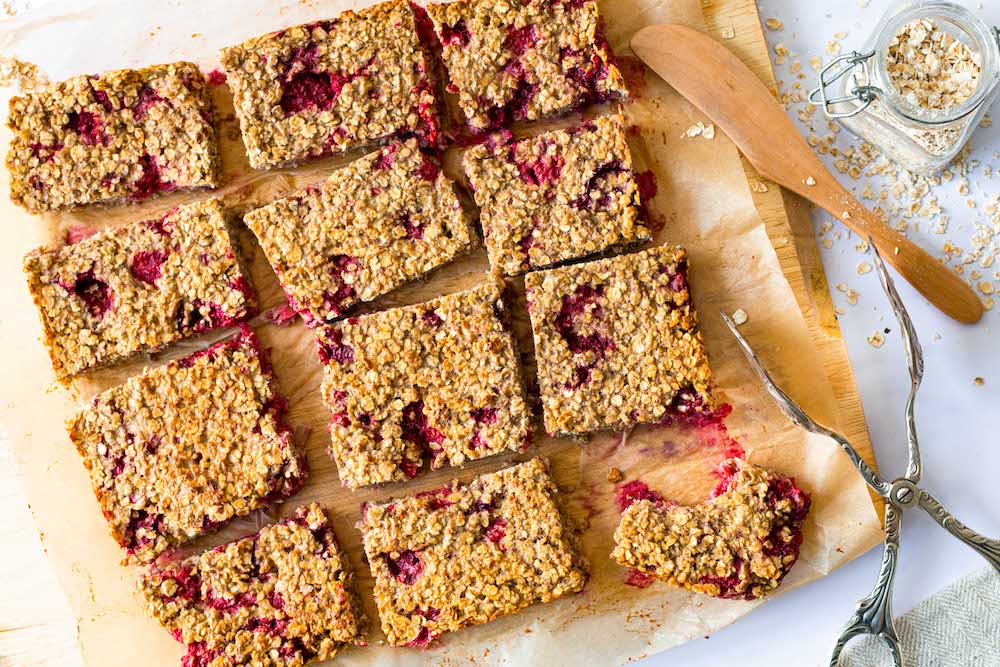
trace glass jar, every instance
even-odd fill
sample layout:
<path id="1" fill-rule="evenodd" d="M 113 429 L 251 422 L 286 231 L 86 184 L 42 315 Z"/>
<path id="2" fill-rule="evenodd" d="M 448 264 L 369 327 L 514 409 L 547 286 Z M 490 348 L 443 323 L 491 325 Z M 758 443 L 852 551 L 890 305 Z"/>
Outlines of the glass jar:
<path id="1" fill-rule="evenodd" d="M 820 85 L 808 96 L 811 102 L 822 107 L 827 117 L 836 119 L 848 130 L 876 147 L 887 156 L 908 170 L 924 174 L 932 174 L 948 164 L 962 148 L 1000 91 L 1000 32 L 960 5 L 940 0 L 910 0 L 890 9 L 883 17 L 866 43 L 863 51 L 842 55 L 824 67 L 820 73 Z M 923 106 L 901 92 L 890 78 L 889 47 L 903 27 L 921 19 L 932 19 L 941 30 L 979 54 L 980 64 L 979 79 L 970 96 L 953 106 L 942 108 Z M 828 89 L 841 81 L 837 96 L 830 96 Z"/>

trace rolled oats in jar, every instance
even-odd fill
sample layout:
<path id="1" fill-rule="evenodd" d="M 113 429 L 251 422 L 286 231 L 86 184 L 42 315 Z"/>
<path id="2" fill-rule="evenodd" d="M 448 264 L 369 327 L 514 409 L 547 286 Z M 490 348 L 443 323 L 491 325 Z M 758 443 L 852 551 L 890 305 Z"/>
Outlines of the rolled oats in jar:
<path id="1" fill-rule="evenodd" d="M 810 94 L 810 101 L 823 106 L 824 112 L 908 170 L 930 175 L 948 164 L 961 149 L 1000 91 L 1000 34 L 963 6 L 939 0 L 910 0 L 886 12 L 862 51 L 840 56 L 825 67 L 820 74 L 820 86 Z M 840 86 L 833 94 L 833 84 Z"/>

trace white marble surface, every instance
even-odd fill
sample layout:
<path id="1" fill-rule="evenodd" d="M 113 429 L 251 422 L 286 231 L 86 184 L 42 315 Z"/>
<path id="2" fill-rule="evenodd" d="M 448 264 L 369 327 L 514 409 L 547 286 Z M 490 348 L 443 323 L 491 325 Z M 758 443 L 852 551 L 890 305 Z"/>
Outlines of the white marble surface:
<path id="1" fill-rule="evenodd" d="M 1000 306 L 986 313 L 980 324 L 968 327 L 953 323 L 930 306 L 905 283 L 897 283 L 914 320 L 925 352 L 926 372 L 916 411 L 925 473 L 921 484 L 969 526 L 994 537 L 1000 536 L 1000 339 Z M 643 661 L 641 665 L 681 667 L 711 665 L 759 666 L 827 664 L 830 646 L 858 600 L 870 591 L 880 564 L 881 551 L 877 548 L 825 578 L 776 599 L 726 629 Z M 858 253 L 841 224 L 833 227 L 845 235 L 822 254 L 830 286 L 845 282 L 860 294 L 857 305 L 849 306 L 843 293 L 833 290 L 836 303 L 846 312 L 840 318 L 880 466 L 886 475 L 897 476 L 905 466 L 905 440 L 902 408 L 909 385 L 900 341 L 893 315 L 879 289 L 875 272 L 858 276 L 857 264 L 870 259 Z M 814 85 L 816 72 L 809 66 L 810 55 L 829 59 L 824 46 L 837 32 L 849 33 L 839 41 L 844 52 L 861 48 L 880 16 L 894 1 L 873 0 L 864 7 L 856 0 L 758 0 L 762 18 L 776 17 L 785 24 L 781 31 L 765 30 L 771 47 L 783 41 L 794 55 L 775 71 L 789 86 L 795 78 L 788 67 L 798 59 L 808 77 L 800 81 L 806 90 Z M 963 574 L 986 564 L 974 553 L 942 531 L 917 509 L 905 514 L 894 610 L 900 614 Z M 985 221 L 981 203 L 975 211 L 967 206 L 955 180 L 934 189 L 951 221 L 946 234 L 936 234 L 926 222 L 908 235 L 938 257 L 946 239 L 969 252 L 975 220 Z M 970 196 L 982 202 L 987 195 L 1000 192 L 1000 157 L 1000 123 L 974 133 L 972 157 L 982 161 L 969 178 Z M 964 2 L 993 25 L 1000 25 L 1000 2 Z M 881 349 L 868 345 L 867 336 L 886 327 L 891 329 Z M 830 216 L 816 212 L 813 219 L 817 231 Z M 840 181 L 860 192 L 860 182 L 843 175 Z M 996 267 L 980 271 L 997 286 Z M 857 143 L 843 131 L 836 145 Z M 816 122 L 819 137 L 828 133 L 824 122 Z M 793 104 L 789 112 L 796 121 L 801 104 Z M 983 176 L 984 167 L 992 167 L 992 181 Z M 1000 103 L 994 105 L 993 116 L 1000 118 Z M 984 378 L 984 386 L 973 385 L 976 377 Z"/>

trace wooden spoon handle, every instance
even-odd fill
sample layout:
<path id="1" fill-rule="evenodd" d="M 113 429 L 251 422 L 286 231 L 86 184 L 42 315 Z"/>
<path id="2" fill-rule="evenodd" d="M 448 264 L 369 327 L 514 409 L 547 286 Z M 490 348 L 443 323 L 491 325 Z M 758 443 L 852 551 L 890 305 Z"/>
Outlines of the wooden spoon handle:
<path id="1" fill-rule="evenodd" d="M 982 303 L 971 287 L 942 262 L 889 226 L 852 196 L 823 165 L 803 139 L 801 145 L 789 150 L 809 152 L 797 156 L 803 178 L 798 182 L 791 181 L 785 173 L 770 173 L 765 175 L 821 207 L 864 239 L 871 239 L 885 261 L 894 269 L 934 306 L 957 321 L 970 324 L 979 321 L 983 312 Z"/>

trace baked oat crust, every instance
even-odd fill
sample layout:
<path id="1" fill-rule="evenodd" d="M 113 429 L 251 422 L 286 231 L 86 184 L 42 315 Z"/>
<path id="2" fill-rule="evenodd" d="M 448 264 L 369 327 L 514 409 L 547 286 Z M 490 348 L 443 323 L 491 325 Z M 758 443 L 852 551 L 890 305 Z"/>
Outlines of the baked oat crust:
<path id="1" fill-rule="evenodd" d="M 14 134 L 7 157 L 12 201 L 33 213 L 97 203 L 111 203 L 140 200 L 162 192 L 219 186 L 221 166 L 207 82 L 196 65 L 186 61 L 133 70 L 120 70 L 93 76 L 79 76 L 53 85 L 45 90 L 11 98 L 7 124 Z"/>
<path id="2" fill-rule="evenodd" d="M 310 326 L 334 319 L 357 303 L 370 301 L 449 262 L 478 243 L 475 232 L 463 211 L 453 184 L 432 160 L 420 152 L 415 138 L 402 142 L 394 142 L 334 173 L 324 182 L 246 214 L 244 221 L 257 237 L 292 306 Z"/>
<path id="3" fill-rule="evenodd" d="M 722 598 L 750 600 L 764 596 L 775 589 L 796 561 L 803 538 L 802 530 L 810 505 L 809 495 L 796 486 L 793 480 L 737 459 L 729 459 L 720 468 L 723 478 L 710 500 L 693 507 L 669 505 L 658 499 L 640 499 L 626 509 L 615 535 L 616 546 L 611 557 L 620 564 L 679 587 Z"/>
<path id="4" fill-rule="evenodd" d="M 184 359 L 146 372 L 95 397 L 92 403 L 77 413 L 68 424 L 69 433 L 91 477 L 94 492 L 116 540 L 127 550 L 130 562 L 148 562 L 167 549 L 185 543 L 229 520 L 290 496 L 300 488 L 307 472 L 304 452 L 297 447 L 283 419 L 286 403 L 276 390 L 271 370 L 254 333 L 244 325 L 239 336 Z"/>
<path id="5" fill-rule="evenodd" d="M 487 143 L 469 149 L 462 160 L 480 210 L 486 246 L 493 270 L 509 275 L 517 275 L 527 270 L 543 268 L 565 261 L 648 241 L 651 233 L 639 220 L 640 196 L 624 131 L 622 115 L 599 118 L 571 131 L 560 130 L 505 144 Z"/>
<path id="6" fill-rule="evenodd" d="M 450 91 L 456 93 L 469 127 L 477 133 L 493 130 L 515 121 L 530 121 L 563 113 L 589 104 L 628 97 L 625 82 L 604 36 L 596 2 L 572 0 L 461 0 L 453 3 L 428 5 L 427 9 L 443 47 L 443 57 L 448 73 Z"/>
<path id="7" fill-rule="evenodd" d="M 359 526 L 375 584 L 375 599 L 384 632 L 393 646 L 423 646 L 444 633 L 484 622 L 582 590 L 586 582 L 588 567 L 558 505 L 558 493 L 543 460 L 536 459 L 476 478 L 466 486 L 454 483 L 449 487 L 366 507 Z"/>
<path id="8" fill-rule="evenodd" d="M 182 338 L 217 327 L 232 325 L 248 315 L 255 305 L 251 286 L 242 272 L 221 201 L 214 199 L 174 208 L 161 219 L 145 221 L 102 232 L 56 250 L 38 250 L 25 257 L 24 268 L 32 296 L 41 318 L 46 343 L 57 378 L 64 381 L 88 369 L 118 362 L 140 352 L 152 352 Z"/>
<path id="9" fill-rule="evenodd" d="M 436 145 L 439 140 L 439 120 L 432 62 L 419 41 L 413 10 L 405 0 L 391 0 L 365 10 L 344 12 L 334 19 L 296 26 L 255 38 L 220 51 L 220 60 L 226 72 L 251 166 L 264 169 L 376 144 L 394 136 L 414 135 L 426 145 Z"/>
<path id="10" fill-rule="evenodd" d="M 263 529 L 256 534 L 179 562 L 151 567 L 137 582 L 148 612 L 189 648 L 183 664 L 193 667 L 230 667 L 241 664 L 257 667 L 285 667 L 329 659 L 350 645 L 364 645 L 366 620 L 356 594 L 354 578 L 323 510 L 316 503 L 298 508 L 294 517 Z"/>
<path id="11" fill-rule="evenodd" d="M 683 248 L 664 246 L 625 255 L 529 274 L 525 278 L 528 308 L 531 319 L 546 432 L 555 435 L 582 434 L 598 430 L 622 429 L 636 423 L 659 422 L 680 417 L 687 419 L 711 418 L 713 405 L 709 386 L 711 374 L 687 281 L 687 253 Z"/>
<path id="12" fill-rule="evenodd" d="M 499 284 L 488 283 L 472 289 L 419 304 L 348 319 L 318 331 L 318 345 L 326 371 L 322 387 L 324 401 L 333 413 L 330 451 L 337 464 L 342 482 L 351 488 L 412 478 L 429 458 L 431 468 L 453 465 L 507 451 L 519 451 L 530 445 L 530 421 L 514 339 L 505 323 L 508 315 Z"/>

